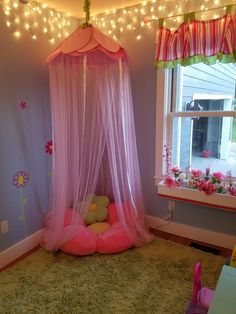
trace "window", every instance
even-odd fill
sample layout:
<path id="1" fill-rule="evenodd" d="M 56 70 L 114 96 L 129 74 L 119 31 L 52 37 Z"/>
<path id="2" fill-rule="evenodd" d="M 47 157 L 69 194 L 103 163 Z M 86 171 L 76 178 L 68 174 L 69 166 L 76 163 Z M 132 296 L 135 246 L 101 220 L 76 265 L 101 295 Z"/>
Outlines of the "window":
<path id="1" fill-rule="evenodd" d="M 158 184 L 165 171 L 165 163 L 163 159 L 163 150 L 159 149 L 167 143 L 172 147 L 172 164 L 177 165 L 184 171 L 190 168 L 196 168 L 205 172 L 206 168 L 210 168 L 212 172 L 220 171 L 224 173 L 231 171 L 232 176 L 236 178 L 236 105 L 235 101 L 236 95 L 236 64 L 225 64 L 217 62 L 215 65 L 208 65 L 200 63 L 185 67 L 179 66 L 174 70 L 162 69 L 157 69 L 157 97 L 156 158 L 156 178 Z"/>

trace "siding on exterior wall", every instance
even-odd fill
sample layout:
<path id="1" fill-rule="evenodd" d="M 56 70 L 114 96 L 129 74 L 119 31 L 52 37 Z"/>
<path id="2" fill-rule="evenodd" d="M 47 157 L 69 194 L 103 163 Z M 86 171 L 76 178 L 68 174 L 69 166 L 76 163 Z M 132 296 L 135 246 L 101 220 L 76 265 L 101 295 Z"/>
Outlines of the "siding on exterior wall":
<path id="1" fill-rule="evenodd" d="M 230 95 L 234 96 L 235 85 L 236 71 L 236 66 L 232 64 L 228 64 L 218 63 L 213 66 L 207 66 L 201 63 L 184 68 L 183 83 L 183 97 L 187 99 L 192 98 L 193 93 L 196 93 L 196 89 L 198 94 Z"/>

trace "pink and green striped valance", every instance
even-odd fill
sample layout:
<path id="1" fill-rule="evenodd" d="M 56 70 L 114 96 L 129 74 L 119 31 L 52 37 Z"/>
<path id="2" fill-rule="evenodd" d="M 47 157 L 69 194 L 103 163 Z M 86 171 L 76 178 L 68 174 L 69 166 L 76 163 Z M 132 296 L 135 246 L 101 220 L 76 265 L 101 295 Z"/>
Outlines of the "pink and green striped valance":
<path id="1" fill-rule="evenodd" d="M 232 14 L 229 14 L 217 19 L 207 21 L 193 20 L 182 24 L 176 31 L 172 32 L 168 29 L 161 26 L 157 32 L 156 41 L 156 49 L 155 66 L 165 68 L 174 68 L 178 63 L 182 65 L 189 65 L 200 62 L 203 62 L 207 64 L 214 64 L 218 60 L 225 63 L 236 62 L 236 13 Z"/>

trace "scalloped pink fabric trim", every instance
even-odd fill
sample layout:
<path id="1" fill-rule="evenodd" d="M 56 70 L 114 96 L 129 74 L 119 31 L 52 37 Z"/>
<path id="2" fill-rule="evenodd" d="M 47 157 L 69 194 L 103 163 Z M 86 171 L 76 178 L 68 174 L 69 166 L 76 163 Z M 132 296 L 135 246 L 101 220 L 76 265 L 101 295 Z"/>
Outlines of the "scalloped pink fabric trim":
<path id="1" fill-rule="evenodd" d="M 93 51 L 98 49 L 104 52 L 114 59 L 120 58 L 121 56 L 126 55 L 125 51 L 118 43 L 101 32 L 97 28 L 90 26 L 86 28 L 79 28 L 61 43 L 49 56 L 47 60 L 48 63 L 52 62 L 57 56 L 61 53 L 68 55 L 76 56 Z"/>

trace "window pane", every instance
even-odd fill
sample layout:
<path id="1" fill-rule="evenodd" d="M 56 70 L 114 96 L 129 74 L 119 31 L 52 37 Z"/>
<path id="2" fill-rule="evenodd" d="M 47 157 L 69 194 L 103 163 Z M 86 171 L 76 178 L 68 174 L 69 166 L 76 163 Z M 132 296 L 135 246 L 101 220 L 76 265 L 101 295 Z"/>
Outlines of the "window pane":
<path id="1" fill-rule="evenodd" d="M 219 62 L 213 65 L 208 65 L 201 63 L 185 67 L 179 66 L 177 70 L 177 94 L 175 107 L 175 111 L 202 111 L 200 110 L 209 111 L 214 110 L 226 111 L 235 110 L 234 101 L 235 97 L 236 75 L 236 64 L 224 64 Z"/>
<path id="2" fill-rule="evenodd" d="M 206 167 L 210 166 L 211 171 L 220 171 L 224 173 L 231 170 L 233 176 L 236 177 L 236 142 L 234 136 L 235 136 L 236 128 L 233 117 L 212 117 L 186 118 L 176 117 L 173 122 L 172 151 L 173 149 L 172 163 L 178 165 L 183 171 L 187 167 L 198 168 L 205 172 Z"/>

